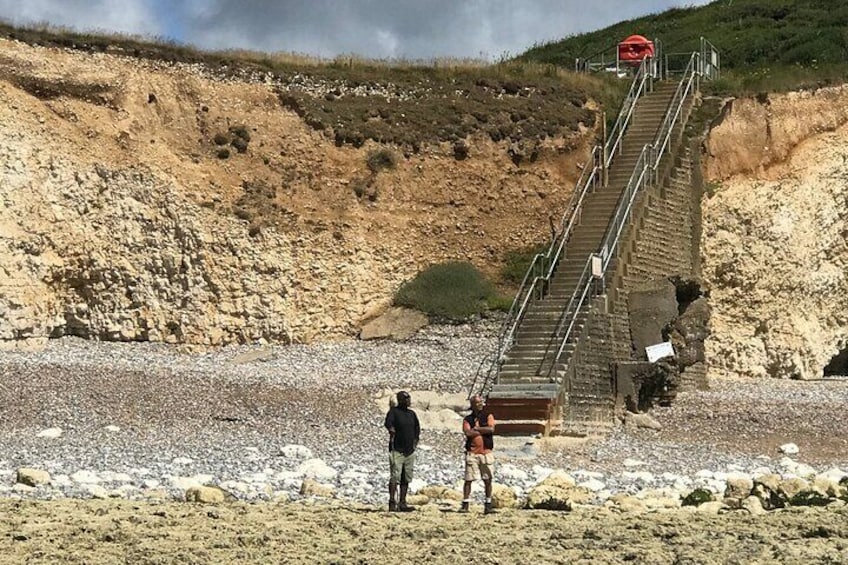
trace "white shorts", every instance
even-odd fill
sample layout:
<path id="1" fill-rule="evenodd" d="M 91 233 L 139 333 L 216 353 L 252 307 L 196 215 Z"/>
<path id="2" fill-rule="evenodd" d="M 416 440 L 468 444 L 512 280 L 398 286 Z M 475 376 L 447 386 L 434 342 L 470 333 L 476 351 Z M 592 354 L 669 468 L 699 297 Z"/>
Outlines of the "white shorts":
<path id="1" fill-rule="evenodd" d="M 492 453 L 482 454 L 478 454 L 467 452 L 465 455 L 465 471 L 464 478 L 467 482 L 481 479 L 485 481 L 492 480 L 494 467 L 494 456 Z"/>

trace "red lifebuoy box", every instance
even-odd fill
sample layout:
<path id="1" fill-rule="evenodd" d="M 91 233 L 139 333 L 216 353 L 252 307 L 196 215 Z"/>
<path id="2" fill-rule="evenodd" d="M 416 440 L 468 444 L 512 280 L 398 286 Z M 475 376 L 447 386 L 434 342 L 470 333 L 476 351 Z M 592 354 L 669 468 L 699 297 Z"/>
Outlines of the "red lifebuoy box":
<path id="1" fill-rule="evenodd" d="M 643 36 L 639 35 L 631 35 L 618 44 L 618 57 L 621 62 L 628 63 L 641 63 L 642 60 L 648 57 L 653 57 L 655 53 L 654 43 Z"/>

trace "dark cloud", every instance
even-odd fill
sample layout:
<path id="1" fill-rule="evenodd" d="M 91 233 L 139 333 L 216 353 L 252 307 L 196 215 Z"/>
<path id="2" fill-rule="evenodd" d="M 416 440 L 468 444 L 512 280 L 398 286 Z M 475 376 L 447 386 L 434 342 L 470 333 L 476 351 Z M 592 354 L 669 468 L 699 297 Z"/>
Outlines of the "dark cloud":
<path id="1" fill-rule="evenodd" d="M 181 41 L 212 49 L 243 48 L 267 51 L 287 51 L 329 57 L 341 54 L 358 54 L 366 57 L 424 59 L 436 57 L 495 58 L 505 53 L 516 54 L 535 44 L 608 25 L 612 23 L 676 6 L 702 4 L 707 1 L 645 0 L 626 3 L 619 0 L 398 0 L 103 0 L 0 0 L 0 17 L 17 21 L 45 21 L 86 29 L 97 28 L 174 37 Z"/>

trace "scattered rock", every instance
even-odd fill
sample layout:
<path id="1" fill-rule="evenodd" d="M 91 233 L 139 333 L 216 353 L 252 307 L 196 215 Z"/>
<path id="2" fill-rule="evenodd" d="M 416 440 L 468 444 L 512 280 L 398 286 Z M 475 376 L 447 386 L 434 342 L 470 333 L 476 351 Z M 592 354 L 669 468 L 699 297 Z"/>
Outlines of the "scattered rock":
<path id="1" fill-rule="evenodd" d="M 426 314 L 406 308 L 398 307 L 393 307 L 381 315 L 363 325 L 360 332 L 360 340 L 387 339 L 404 340 L 411 337 L 422 328 L 428 324 L 429 320 Z"/>
<path id="2" fill-rule="evenodd" d="M 662 425 L 650 415 L 646 413 L 641 413 L 625 412 L 625 426 L 632 428 L 641 428 L 655 430 L 662 430 Z"/>
<path id="3" fill-rule="evenodd" d="M 412 506 L 423 506 L 429 504 L 431 499 L 427 496 L 422 494 L 409 494 L 407 497 L 407 503 Z"/>
<path id="4" fill-rule="evenodd" d="M 302 482 L 300 493 L 303 496 L 312 496 L 322 498 L 333 498 L 335 490 L 333 486 L 319 483 L 312 479 L 307 479 Z"/>
<path id="5" fill-rule="evenodd" d="M 731 478 L 727 480 L 724 496 L 730 498 L 736 498 L 740 500 L 743 500 L 749 497 L 754 486 L 753 480 L 749 478 L 743 478 Z"/>
<path id="6" fill-rule="evenodd" d="M 514 508 L 518 507 L 518 497 L 513 489 L 504 485 L 496 483 L 492 485 L 492 502 L 494 508 Z"/>
<path id="7" fill-rule="evenodd" d="M 56 427 L 52 428 L 45 429 L 39 432 L 35 437 L 50 439 L 56 439 L 62 436 L 63 432 L 61 428 Z"/>
<path id="8" fill-rule="evenodd" d="M 462 493 L 456 490 L 446 486 L 427 486 L 417 491 L 417 493 L 426 496 L 432 500 L 462 501 Z"/>
<path id="9" fill-rule="evenodd" d="M 36 487 L 42 485 L 50 484 L 51 480 L 50 474 L 47 471 L 29 468 L 18 468 L 17 473 L 16 482 L 32 487 Z"/>
<path id="10" fill-rule="evenodd" d="M 763 506 L 762 502 L 760 498 L 756 496 L 750 496 L 741 501 L 741 507 L 746 510 L 752 515 L 760 515 L 766 512 Z"/>
<path id="11" fill-rule="evenodd" d="M 186 489 L 185 498 L 187 502 L 205 503 L 210 504 L 223 503 L 227 497 L 227 493 L 223 490 L 221 488 L 209 486 L 197 486 Z"/>
<path id="12" fill-rule="evenodd" d="M 339 474 L 336 470 L 329 466 L 323 460 L 315 458 L 317 459 L 309 459 L 300 464 L 297 468 L 297 472 L 308 478 L 323 480 L 332 480 Z"/>
<path id="13" fill-rule="evenodd" d="M 799 448 L 796 444 L 792 443 L 788 443 L 782 445 L 778 448 L 780 452 L 789 455 L 794 455 L 799 453 Z"/>

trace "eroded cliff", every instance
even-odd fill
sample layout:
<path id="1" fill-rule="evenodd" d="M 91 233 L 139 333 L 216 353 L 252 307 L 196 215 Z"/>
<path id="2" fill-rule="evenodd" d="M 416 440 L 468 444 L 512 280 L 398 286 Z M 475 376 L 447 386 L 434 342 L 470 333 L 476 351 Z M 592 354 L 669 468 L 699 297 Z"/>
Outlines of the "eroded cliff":
<path id="1" fill-rule="evenodd" d="M 283 101 L 285 87 L 329 100 L 348 94 L 323 88 L 311 93 L 303 80 L 283 87 L 264 75 L 248 80 L 210 75 L 201 65 L 159 63 L 111 53 L 85 53 L 0 40 L 0 343 L 16 346 L 68 334 L 108 340 L 148 340 L 211 345 L 262 340 L 280 342 L 331 339 L 355 334 L 363 317 L 389 302 L 398 286 L 430 262 L 467 259 L 490 274 L 496 272 L 506 252 L 548 239 L 550 215 L 562 211 L 594 133 L 592 123 L 540 142 L 522 162 L 521 145 L 474 135 L 459 151 L 454 143 L 423 143 L 403 156 L 397 146 L 388 147 L 398 159 L 394 170 L 368 167 L 368 155 L 387 146 L 358 138 L 352 145 L 309 125 Z M 508 89 L 499 99 L 532 100 L 532 91 Z M 497 117 L 516 126 L 533 117 L 507 115 Z M 387 113 L 362 116 L 364 120 L 400 119 Z M 577 117 L 588 111 L 569 104 Z M 393 100 L 387 89 L 382 103 Z"/>
<path id="2" fill-rule="evenodd" d="M 808 378 L 817 378 L 835 355 L 848 345 L 848 149 L 848 88 L 843 87 L 733 101 L 708 138 L 705 167 L 710 186 L 703 202 L 702 271 L 712 307 L 712 334 L 706 344 L 712 374 Z"/>

